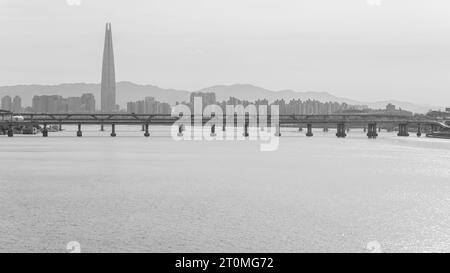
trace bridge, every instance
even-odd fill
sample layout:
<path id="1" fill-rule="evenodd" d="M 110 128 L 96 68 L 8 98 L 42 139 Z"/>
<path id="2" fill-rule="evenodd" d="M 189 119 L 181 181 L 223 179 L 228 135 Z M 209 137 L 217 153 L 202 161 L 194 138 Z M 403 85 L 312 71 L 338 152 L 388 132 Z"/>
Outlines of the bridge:
<path id="1" fill-rule="evenodd" d="M 61 130 L 61 125 L 78 125 L 77 136 L 82 137 L 82 125 L 99 125 L 103 131 L 105 125 L 110 125 L 112 129 L 111 136 L 116 136 L 115 125 L 140 125 L 145 132 L 143 136 L 150 137 L 149 126 L 154 125 L 168 125 L 179 124 L 179 133 L 182 134 L 184 125 L 193 125 L 195 120 L 200 121 L 203 126 L 207 123 L 212 124 L 210 133 L 215 134 L 215 123 L 222 125 L 225 132 L 227 123 L 233 122 L 234 126 L 239 125 L 244 127 L 244 134 L 248 136 L 248 127 L 259 126 L 266 123 L 271 126 L 272 119 L 271 115 L 266 116 L 252 115 L 224 115 L 220 117 L 214 115 L 208 116 L 188 116 L 164 114 L 89 113 L 22 113 L 0 112 L 0 127 L 7 131 L 8 136 L 13 137 L 13 128 L 20 126 L 36 127 L 40 128 L 44 137 L 48 136 L 48 125 L 58 125 Z M 281 136 L 280 127 L 298 127 L 301 132 L 305 126 L 307 136 L 313 136 L 312 128 L 322 128 L 326 131 L 330 128 L 337 128 L 337 137 L 346 137 L 346 132 L 351 128 L 365 128 L 368 138 L 376 138 L 381 128 L 398 128 L 398 136 L 409 136 L 409 128 L 417 129 L 417 136 L 421 136 L 423 132 L 450 131 L 450 126 L 443 122 L 431 118 L 384 114 L 327 114 L 325 115 L 279 115 L 275 126 L 277 135 Z"/>

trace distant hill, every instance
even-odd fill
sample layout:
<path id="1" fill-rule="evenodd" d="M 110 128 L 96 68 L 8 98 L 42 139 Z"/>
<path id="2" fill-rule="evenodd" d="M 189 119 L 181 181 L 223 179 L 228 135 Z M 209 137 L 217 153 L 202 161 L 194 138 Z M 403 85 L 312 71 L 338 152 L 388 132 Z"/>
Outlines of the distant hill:
<path id="1" fill-rule="evenodd" d="M 397 101 L 363 102 L 345 98 L 337 97 L 326 92 L 300 92 L 292 90 L 288 90 L 274 91 L 247 84 L 237 84 L 233 85 L 218 85 L 198 90 L 204 92 L 215 92 L 218 101 L 226 100 L 231 96 L 244 100 L 252 101 L 265 98 L 271 101 L 278 99 L 283 99 L 287 101 L 294 99 L 299 99 L 303 100 L 312 99 L 318 100 L 324 102 L 330 101 L 343 102 L 354 105 L 366 105 L 372 108 L 377 109 L 385 108 L 388 103 L 392 103 L 403 109 L 417 113 L 425 113 L 431 109 L 438 109 L 443 107 L 423 105 L 419 105 L 407 102 Z M 74 83 L 72 84 L 46 85 L 26 85 L 6 86 L 0 87 L 0 97 L 7 95 L 13 96 L 18 95 L 22 98 L 23 105 L 31 105 L 33 95 L 60 95 L 64 97 L 79 96 L 83 93 L 94 93 L 98 108 L 100 104 L 100 85 L 87 83 Z M 140 85 L 129 82 L 117 82 L 117 103 L 124 107 L 126 106 L 126 102 L 140 100 L 148 96 L 154 97 L 160 101 L 174 104 L 178 101 L 189 101 L 190 92 L 185 90 L 167 89 L 162 88 L 152 85 Z"/>

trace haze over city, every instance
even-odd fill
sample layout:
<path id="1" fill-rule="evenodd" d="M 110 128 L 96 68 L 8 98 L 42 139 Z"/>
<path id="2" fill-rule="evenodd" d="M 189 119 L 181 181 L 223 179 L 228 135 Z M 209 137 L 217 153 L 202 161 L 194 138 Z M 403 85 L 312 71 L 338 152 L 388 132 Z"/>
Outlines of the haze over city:
<path id="1" fill-rule="evenodd" d="M 0 85 L 33 84 L 54 84 L 79 82 L 100 83 L 104 22 L 113 21 L 117 81 L 125 81 L 193 91 L 217 84 L 249 83 L 274 90 L 292 89 L 298 91 L 325 91 L 337 96 L 363 101 L 374 101 L 394 99 L 423 104 L 445 106 L 450 97 L 450 50 L 449 2 L 441 0 L 432 1 L 418 0 L 409 1 L 407 6 L 398 0 L 380 1 L 380 5 L 367 0 L 321 1 L 228 0 L 196 0 L 188 1 L 172 0 L 140 1 L 82 0 L 79 5 L 70 5 L 64 0 L 27 1 L 23 0 L 2 0 L 0 4 L 0 57 L 2 61 Z"/>

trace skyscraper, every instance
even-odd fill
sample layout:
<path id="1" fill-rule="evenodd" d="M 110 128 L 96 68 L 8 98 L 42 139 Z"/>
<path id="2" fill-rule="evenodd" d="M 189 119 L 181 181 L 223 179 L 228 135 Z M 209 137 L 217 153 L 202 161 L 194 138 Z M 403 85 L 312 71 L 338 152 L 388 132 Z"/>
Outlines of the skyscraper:
<path id="1" fill-rule="evenodd" d="M 22 110 L 21 97 L 17 96 L 15 96 L 12 103 L 12 111 L 18 113 L 16 112 L 21 112 Z"/>
<path id="2" fill-rule="evenodd" d="M 2 110 L 11 111 L 12 109 L 12 100 L 10 96 L 4 96 L 1 100 L 1 108 Z"/>
<path id="3" fill-rule="evenodd" d="M 81 97 L 81 107 L 82 112 L 87 112 L 91 113 L 95 112 L 95 98 L 93 94 L 87 93 L 88 94 L 83 94 Z"/>
<path id="4" fill-rule="evenodd" d="M 103 59 L 102 70 L 101 93 L 101 112 L 111 112 L 115 111 L 116 105 L 116 87 L 115 76 L 114 59 L 113 48 L 111 27 L 111 23 L 107 23 L 106 26 L 105 39 L 104 46 Z"/>

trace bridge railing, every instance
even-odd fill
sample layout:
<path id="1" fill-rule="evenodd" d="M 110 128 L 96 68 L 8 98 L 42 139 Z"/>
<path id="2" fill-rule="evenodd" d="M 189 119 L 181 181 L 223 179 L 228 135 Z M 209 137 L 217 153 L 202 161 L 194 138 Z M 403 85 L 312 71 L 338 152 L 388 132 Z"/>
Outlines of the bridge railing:
<path id="1" fill-rule="evenodd" d="M 54 123 L 100 123 L 128 123 L 132 124 L 139 123 L 173 123 L 180 119 L 182 116 L 178 114 L 145 114 L 107 113 L 14 113 L 12 115 L 23 117 L 23 122 L 34 123 L 45 123 L 49 124 Z M 372 122 L 383 123 L 387 122 L 392 123 L 419 123 L 436 122 L 438 121 L 426 118 L 408 117 L 401 115 L 365 114 L 323 114 L 311 115 L 283 114 L 277 116 L 279 123 L 283 124 L 288 123 L 325 123 L 348 122 Z M 229 120 L 233 118 L 237 119 L 260 120 L 267 120 L 269 123 L 272 119 L 272 115 L 263 116 L 257 115 L 241 114 L 227 115 L 225 113 L 222 117 L 223 120 Z M 190 115 L 191 121 L 200 118 L 206 122 L 212 118 L 221 119 L 213 114 L 212 116 Z M 10 120 L 4 116 L 12 116 L 11 113 L 7 115 L 0 113 L 1 118 L 0 122 Z M 184 121 L 190 117 L 183 116 Z"/>

